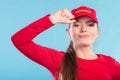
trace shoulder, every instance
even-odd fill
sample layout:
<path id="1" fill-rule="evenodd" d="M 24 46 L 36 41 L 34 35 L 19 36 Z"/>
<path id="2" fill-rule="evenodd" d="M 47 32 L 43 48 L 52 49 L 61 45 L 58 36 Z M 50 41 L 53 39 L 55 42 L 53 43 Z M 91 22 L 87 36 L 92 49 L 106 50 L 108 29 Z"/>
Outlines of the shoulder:
<path id="1" fill-rule="evenodd" d="M 110 56 L 103 54 L 97 54 L 99 57 L 101 61 L 114 65 L 119 65 L 120 67 L 120 64 L 116 59 L 111 56 Z"/>
<path id="2" fill-rule="evenodd" d="M 115 58 L 114 58 L 111 56 L 103 54 L 97 54 L 101 59 L 111 61 L 116 61 Z"/>
<path id="3" fill-rule="evenodd" d="M 119 80 L 120 78 L 119 74 L 120 76 L 120 62 L 119 62 L 114 58 L 110 56 L 102 54 L 96 54 L 98 55 L 100 59 L 99 59 L 101 63 L 101 60 L 104 64 L 105 65 L 109 67 L 109 69 L 111 69 L 114 73 L 114 77 L 115 75 L 116 80 Z"/>

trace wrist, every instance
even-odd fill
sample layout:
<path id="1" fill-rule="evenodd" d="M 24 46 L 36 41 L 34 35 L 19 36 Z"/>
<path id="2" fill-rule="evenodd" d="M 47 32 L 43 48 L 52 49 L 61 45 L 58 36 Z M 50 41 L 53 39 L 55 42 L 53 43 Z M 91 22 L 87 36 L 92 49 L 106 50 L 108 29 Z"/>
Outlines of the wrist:
<path id="1" fill-rule="evenodd" d="M 57 21 L 54 15 L 52 13 L 49 17 L 50 21 L 54 24 L 58 23 L 57 22 Z"/>

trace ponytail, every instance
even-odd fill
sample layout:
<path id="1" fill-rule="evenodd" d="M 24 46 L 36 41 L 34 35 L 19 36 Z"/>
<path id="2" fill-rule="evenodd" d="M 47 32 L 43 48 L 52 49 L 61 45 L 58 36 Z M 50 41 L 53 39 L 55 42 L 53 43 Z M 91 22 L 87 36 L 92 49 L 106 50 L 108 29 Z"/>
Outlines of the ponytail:
<path id="1" fill-rule="evenodd" d="M 66 52 L 66 53 L 63 58 L 60 70 L 61 78 L 63 78 L 59 80 L 76 80 L 76 73 L 77 63 L 76 56 L 75 52 L 73 48 L 73 44 L 72 41 L 71 41 L 69 46 Z"/>

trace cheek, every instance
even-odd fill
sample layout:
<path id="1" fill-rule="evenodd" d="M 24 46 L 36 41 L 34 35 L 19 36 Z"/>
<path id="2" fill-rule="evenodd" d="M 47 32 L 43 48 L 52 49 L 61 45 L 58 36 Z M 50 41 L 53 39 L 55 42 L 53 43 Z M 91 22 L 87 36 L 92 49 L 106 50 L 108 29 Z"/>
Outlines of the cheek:
<path id="1" fill-rule="evenodd" d="M 69 31 L 69 35 L 72 40 L 75 38 L 76 38 L 77 34 L 79 33 L 77 29 L 71 28 Z"/>
<path id="2" fill-rule="evenodd" d="M 98 35 L 98 30 L 95 30 L 91 31 L 91 33 L 92 39 L 96 39 Z"/>

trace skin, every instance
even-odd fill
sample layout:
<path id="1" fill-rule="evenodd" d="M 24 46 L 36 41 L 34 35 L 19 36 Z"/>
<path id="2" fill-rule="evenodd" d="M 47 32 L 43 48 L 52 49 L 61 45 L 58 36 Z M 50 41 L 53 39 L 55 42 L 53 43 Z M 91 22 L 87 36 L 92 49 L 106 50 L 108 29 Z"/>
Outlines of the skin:
<path id="1" fill-rule="evenodd" d="M 76 53 L 78 58 L 81 58 L 91 60 L 98 58 L 99 57 L 95 54 L 94 53 L 92 49 L 93 44 L 95 41 L 97 37 L 99 32 L 98 29 L 97 23 L 95 23 L 95 21 L 91 18 L 87 16 L 82 16 L 76 19 L 77 20 L 72 19 L 74 18 L 74 14 L 73 16 L 72 13 L 66 9 L 61 9 L 63 10 L 60 10 L 56 12 L 49 17 L 50 21 L 54 24 L 59 24 L 57 23 L 65 24 L 69 24 L 69 26 L 71 27 L 67 28 L 66 32 L 67 30 L 68 35 L 71 39 L 73 43 L 73 47 Z"/>
<path id="2" fill-rule="evenodd" d="M 82 16 L 78 18 L 77 17 L 77 21 L 68 25 L 71 26 L 66 30 L 68 34 L 68 35 L 71 39 L 72 40 L 74 49 L 78 57 L 86 59 L 96 59 L 97 57 L 92 50 L 93 43 L 94 43 L 97 37 L 99 32 L 98 31 L 98 27 L 96 22 L 95 24 L 95 21 L 91 18 L 87 16 Z"/>

